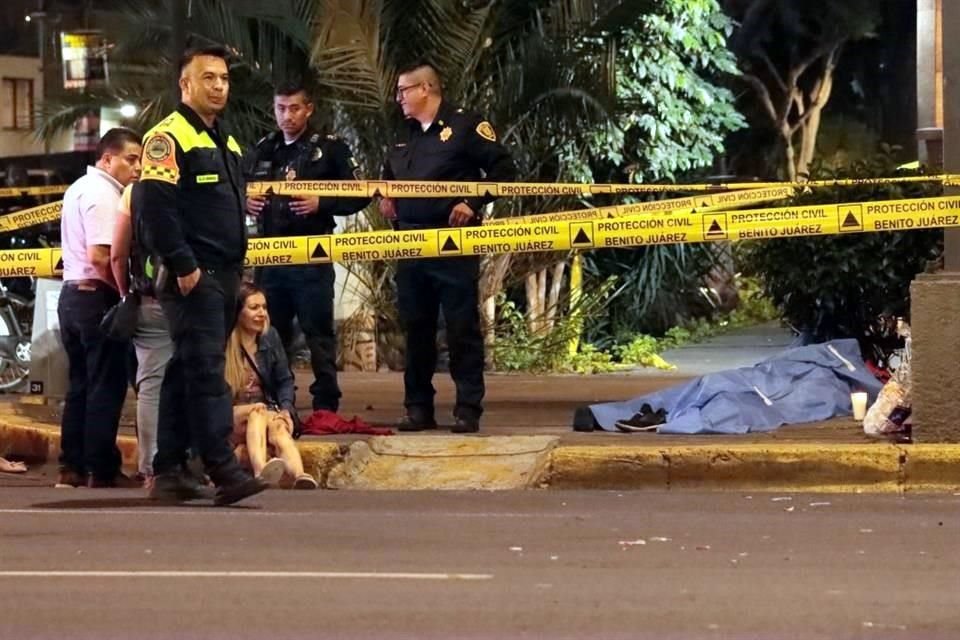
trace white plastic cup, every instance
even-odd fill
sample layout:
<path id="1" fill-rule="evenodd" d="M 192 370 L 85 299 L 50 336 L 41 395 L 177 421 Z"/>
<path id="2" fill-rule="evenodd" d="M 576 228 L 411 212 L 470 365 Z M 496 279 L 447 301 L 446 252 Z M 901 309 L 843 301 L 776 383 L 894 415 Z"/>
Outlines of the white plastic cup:
<path id="1" fill-rule="evenodd" d="M 868 394 L 865 392 L 855 392 L 851 394 L 851 401 L 854 419 L 858 421 L 863 421 L 865 417 L 867 406 Z"/>

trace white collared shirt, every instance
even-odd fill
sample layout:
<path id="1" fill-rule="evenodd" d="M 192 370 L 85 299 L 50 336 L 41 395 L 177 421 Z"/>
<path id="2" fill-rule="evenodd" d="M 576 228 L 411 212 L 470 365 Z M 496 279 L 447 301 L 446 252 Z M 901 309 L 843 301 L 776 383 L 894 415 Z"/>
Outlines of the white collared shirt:
<path id="1" fill-rule="evenodd" d="M 65 193 L 61 215 L 61 234 L 64 269 L 64 281 L 92 279 L 101 279 L 87 257 L 87 247 L 95 245 L 110 245 L 112 241 L 114 222 L 123 186 L 108 173 L 96 167 L 88 166 L 86 174 L 71 185 Z"/>

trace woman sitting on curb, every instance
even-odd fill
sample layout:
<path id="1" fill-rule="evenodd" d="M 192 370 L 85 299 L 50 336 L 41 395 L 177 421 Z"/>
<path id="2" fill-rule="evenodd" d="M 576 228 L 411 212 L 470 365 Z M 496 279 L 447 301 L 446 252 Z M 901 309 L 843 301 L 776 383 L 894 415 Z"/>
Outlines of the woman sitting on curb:
<path id="1" fill-rule="evenodd" d="M 293 487 L 297 489 L 316 489 L 318 485 L 312 476 L 304 472 L 302 460 L 294 441 L 295 421 L 295 400 L 294 379 L 279 335 L 269 324 L 265 295 L 262 290 L 249 283 L 242 283 L 238 295 L 235 325 L 227 344 L 225 377 L 232 391 L 234 400 L 234 442 L 242 459 L 242 445 L 246 446 L 246 453 L 254 474 L 275 486 L 285 476 L 293 479 Z M 277 456 L 268 460 L 268 451 Z"/>

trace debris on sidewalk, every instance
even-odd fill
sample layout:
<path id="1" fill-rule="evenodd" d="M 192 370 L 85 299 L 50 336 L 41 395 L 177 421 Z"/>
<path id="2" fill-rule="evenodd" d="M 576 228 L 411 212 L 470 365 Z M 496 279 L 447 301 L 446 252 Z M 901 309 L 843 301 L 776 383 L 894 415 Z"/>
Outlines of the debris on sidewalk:
<path id="1" fill-rule="evenodd" d="M 892 439 L 899 442 L 909 442 L 911 438 L 912 426 L 910 419 L 912 411 L 912 383 L 911 360 L 912 338 L 909 324 L 901 320 L 898 324 L 897 332 L 905 341 L 905 347 L 900 353 L 900 362 L 891 378 L 883 387 L 875 403 L 869 408 L 863 421 L 863 431 L 868 437 L 882 439 Z"/>

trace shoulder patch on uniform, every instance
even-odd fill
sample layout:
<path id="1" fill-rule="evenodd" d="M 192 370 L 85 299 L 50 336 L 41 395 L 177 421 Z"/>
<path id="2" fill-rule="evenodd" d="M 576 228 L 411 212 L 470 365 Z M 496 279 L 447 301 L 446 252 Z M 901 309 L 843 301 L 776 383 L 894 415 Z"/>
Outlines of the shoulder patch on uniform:
<path id="1" fill-rule="evenodd" d="M 174 140 L 171 135 L 165 132 L 156 132 L 148 137 L 143 146 L 142 169 L 141 180 L 157 180 L 174 184 L 178 182 L 180 176 L 179 169 L 176 159 L 176 149 Z"/>
<path id="2" fill-rule="evenodd" d="M 317 144 L 320 138 L 319 134 L 315 133 L 310 136 L 309 141 L 309 142 L 313 144 Z"/>
<path id="3" fill-rule="evenodd" d="M 144 152 L 146 159 L 156 162 L 161 162 L 167 159 L 174 151 L 173 143 L 169 136 L 165 134 L 154 134 L 147 142 L 144 148 Z"/>
<path id="4" fill-rule="evenodd" d="M 476 128 L 476 132 L 483 138 L 492 142 L 497 142 L 497 137 L 494 128 L 488 121 L 481 121 Z"/>
<path id="5" fill-rule="evenodd" d="M 332 140 L 334 141 L 339 140 L 338 136 L 337 136 L 333 134 L 327 134 L 326 137 L 328 140 Z"/>

